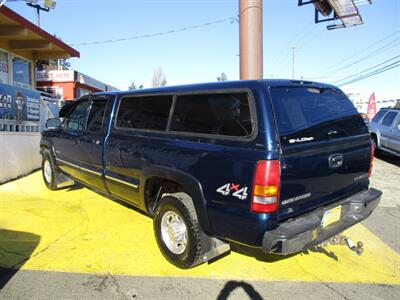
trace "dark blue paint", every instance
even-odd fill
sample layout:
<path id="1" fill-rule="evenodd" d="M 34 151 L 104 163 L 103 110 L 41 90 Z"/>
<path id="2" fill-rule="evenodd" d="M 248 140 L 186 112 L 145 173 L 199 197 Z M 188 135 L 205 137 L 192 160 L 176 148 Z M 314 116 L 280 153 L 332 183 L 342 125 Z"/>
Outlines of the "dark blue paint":
<path id="1" fill-rule="evenodd" d="M 368 188 L 368 178 L 355 182 L 353 178 L 367 173 L 369 168 L 370 150 L 369 138 L 362 137 L 356 142 L 351 138 L 344 144 L 337 139 L 323 143 L 310 143 L 280 146 L 270 96 L 268 90 L 272 87 L 289 86 L 309 86 L 321 88 L 332 88 L 332 86 L 316 83 L 303 83 L 285 80 L 265 80 L 261 81 L 241 81 L 192 85 L 123 92 L 98 93 L 91 97 L 104 96 L 108 97 L 104 129 L 102 134 L 101 159 L 82 161 L 83 152 L 75 150 L 70 160 L 81 166 L 100 171 L 102 175 L 96 187 L 115 197 L 125 200 L 145 211 L 144 190 L 146 180 L 151 176 L 162 176 L 174 180 L 183 185 L 194 201 L 200 224 L 206 233 L 221 238 L 260 247 L 263 235 L 266 231 L 277 227 L 280 220 L 298 215 L 321 205 L 335 201 L 351 194 Z M 231 89 L 248 89 L 253 96 L 257 129 L 255 135 L 248 139 L 222 139 L 210 136 L 189 136 L 171 133 L 115 129 L 114 125 L 118 103 L 122 96 L 138 94 L 142 95 L 160 93 L 169 94 Z M 267 214 L 258 214 L 250 212 L 250 202 L 254 172 L 257 161 L 267 159 L 277 159 L 281 161 L 282 170 L 281 185 L 281 201 L 311 191 L 311 197 L 280 208 L 277 213 Z M 248 187 L 248 196 L 244 201 L 232 196 L 224 196 L 215 190 L 227 183 L 238 184 L 242 187 Z M 62 130 L 51 130 L 43 133 L 42 144 L 53 144 L 57 150 L 57 143 L 71 138 Z M 339 152 L 343 154 L 345 163 L 343 168 L 333 170 L 328 168 L 328 156 Z M 138 185 L 138 189 L 106 178 L 106 175 L 131 184 Z M 86 154 L 99 149 L 89 147 Z M 93 139 L 90 135 L 83 138 L 83 133 L 82 140 Z M 78 178 L 87 183 L 87 179 Z"/>

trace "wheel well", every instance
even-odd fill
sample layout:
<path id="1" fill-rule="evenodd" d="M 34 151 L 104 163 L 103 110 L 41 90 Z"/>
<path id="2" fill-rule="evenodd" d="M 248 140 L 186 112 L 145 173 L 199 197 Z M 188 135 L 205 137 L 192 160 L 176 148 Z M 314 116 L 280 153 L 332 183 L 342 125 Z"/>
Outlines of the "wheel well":
<path id="1" fill-rule="evenodd" d="M 48 151 L 50 154 L 51 156 L 51 148 L 46 144 L 40 144 L 40 153 L 41 155 L 44 151 Z"/>
<path id="2" fill-rule="evenodd" d="M 376 142 L 378 146 L 378 139 L 377 134 L 373 132 L 372 134 L 371 132 L 371 139 L 374 139 Z"/>
<path id="3" fill-rule="evenodd" d="M 152 216 L 154 211 L 155 205 L 162 195 L 166 193 L 171 193 L 184 192 L 184 189 L 182 185 L 172 180 L 161 177 L 152 177 L 147 179 L 145 185 L 145 189 L 144 193 L 147 212 Z"/>

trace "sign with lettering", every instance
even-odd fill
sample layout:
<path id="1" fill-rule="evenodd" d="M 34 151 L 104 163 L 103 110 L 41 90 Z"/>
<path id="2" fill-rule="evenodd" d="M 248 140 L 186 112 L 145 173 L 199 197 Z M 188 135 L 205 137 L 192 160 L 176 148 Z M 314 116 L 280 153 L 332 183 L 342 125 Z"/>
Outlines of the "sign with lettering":
<path id="1" fill-rule="evenodd" d="M 74 71 L 72 70 L 52 70 L 50 71 L 37 71 L 36 74 L 36 80 L 39 82 L 73 82 L 74 80 Z"/>
<path id="2" fill-rule="evenodd" d="M 14 120 L 18 123 L 24 121 L 33 121 L 38 122 L 40 118 L 40 94 L 38 91 L 22 88 L 0 83 L 0 119 Z"/>

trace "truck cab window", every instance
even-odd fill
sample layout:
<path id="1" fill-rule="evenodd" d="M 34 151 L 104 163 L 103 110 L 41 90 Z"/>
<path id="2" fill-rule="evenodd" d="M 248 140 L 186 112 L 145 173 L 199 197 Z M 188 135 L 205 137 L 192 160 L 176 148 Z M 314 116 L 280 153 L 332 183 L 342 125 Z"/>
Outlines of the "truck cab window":
<path id="1" fill-rule="evenodd" d="M 84 130 L 85 128 L 86 122 L 86 118 L 89 101 L 88 100 L 84 100 L 76 105 L 70 112 L 66 118 L 65 123 L 65 129 L 70 130 Z"/>
<path id="2" fill-rule="evenodd" d="M 95 99 L 94 101 L 93 99 L 88 119 L 87 126 L 87 130 L 94 132 L 96 132 L 100 131 L 102 126 L 104 114 L 107 102 L 107 100 L 105 99 Z"/>

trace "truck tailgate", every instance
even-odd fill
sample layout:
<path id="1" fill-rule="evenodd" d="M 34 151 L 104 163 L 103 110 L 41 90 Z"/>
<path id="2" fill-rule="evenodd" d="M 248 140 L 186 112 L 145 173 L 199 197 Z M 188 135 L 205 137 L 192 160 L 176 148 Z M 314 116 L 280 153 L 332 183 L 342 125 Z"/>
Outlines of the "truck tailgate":
<path id="1" fill-rule="evenodd" d="M 347 97 L 339 89 L 318 89 L 314 87 L 294 87 L 289 88 L 272 88 L 271 93 L 281 148 L 281 178 L 279 216 L 280 220 L 287 219 L 331 202 L 339 200 L 352 194 L 368 188 L 369 181 L 368 176 L 371 160 L 371 143 L 367 128 L 362 118 Z"/>

